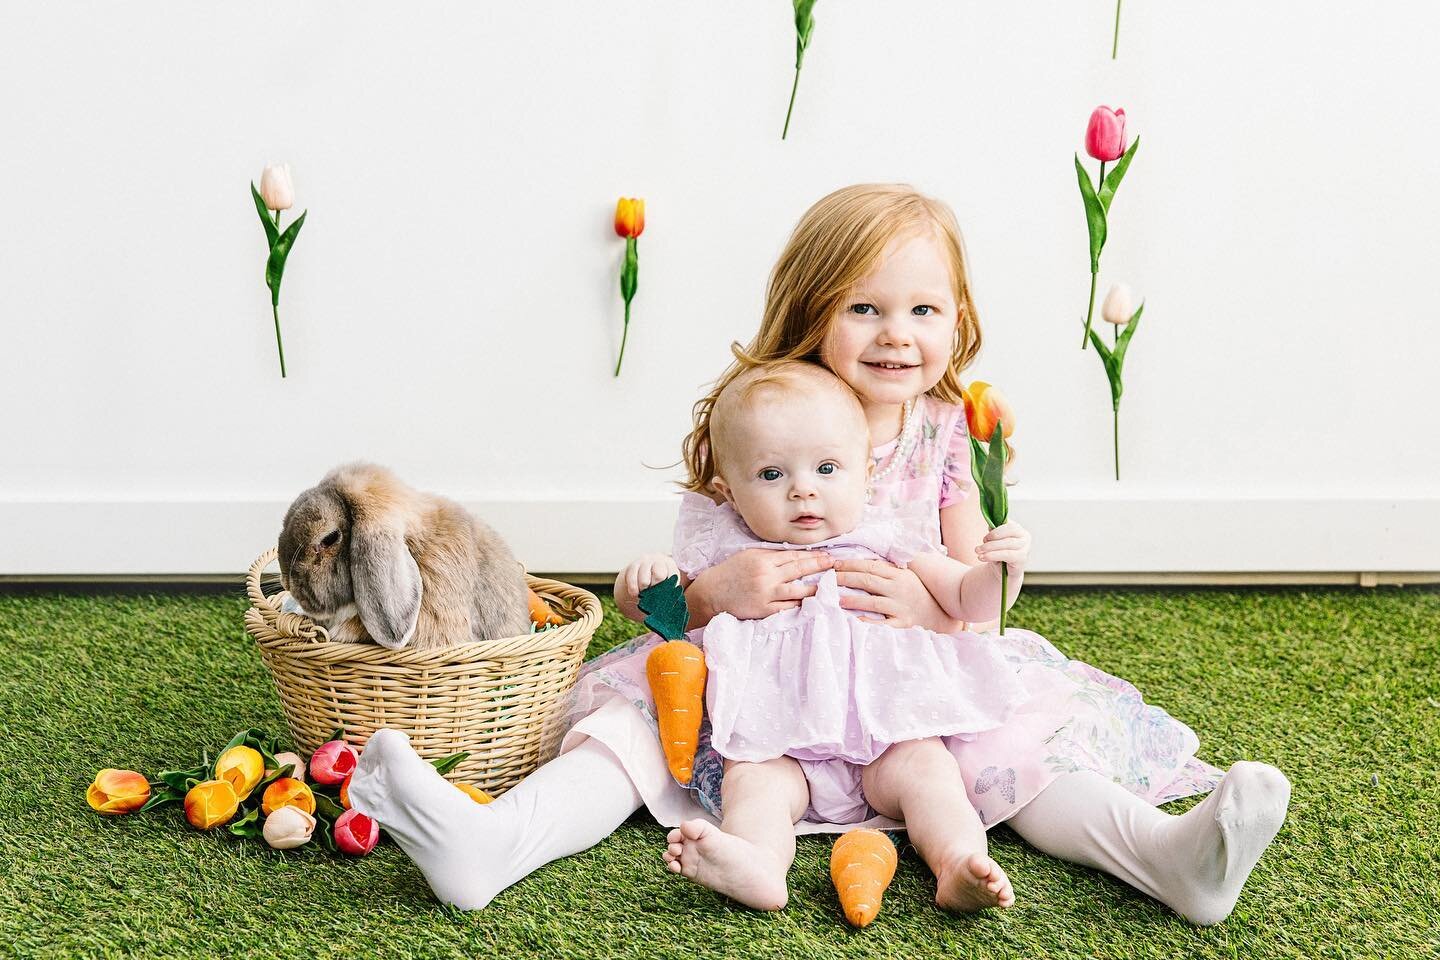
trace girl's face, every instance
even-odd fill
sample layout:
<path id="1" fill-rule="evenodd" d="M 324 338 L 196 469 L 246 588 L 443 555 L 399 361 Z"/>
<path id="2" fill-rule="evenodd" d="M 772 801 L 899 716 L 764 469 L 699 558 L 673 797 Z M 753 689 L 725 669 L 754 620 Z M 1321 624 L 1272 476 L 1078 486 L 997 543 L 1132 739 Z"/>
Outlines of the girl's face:
<path id="1" fill-rule="evenodd" d="M 866 407 L 898 405 L 923 393 L 940 381 L 951 359 L 958 319 L 952 272 L 940 242 L 931 230 L 896 237 L 883 253 L 878 267 L 848 294 L 821 347 L 821 360 L 856 392 Z"/>
<path id="2" fill-rule="evenodd" d="M 733 440 L 719 461 L 722 473 L 715 478 L 714 485 L 762 541 L 813 544 L 850 532 L 860 523 L 866 500 L 866 484 L 870 467 L 868 436 L 863 418 L 852 403 L 840 411 L 829 398 L 813 396 L 777 396 L 772 394 L 737 416 Z"/>

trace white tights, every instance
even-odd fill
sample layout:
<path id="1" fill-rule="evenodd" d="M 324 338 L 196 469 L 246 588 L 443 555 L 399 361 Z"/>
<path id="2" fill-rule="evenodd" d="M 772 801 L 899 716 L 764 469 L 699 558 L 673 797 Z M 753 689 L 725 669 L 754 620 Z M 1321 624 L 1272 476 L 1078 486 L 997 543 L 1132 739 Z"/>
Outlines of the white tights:
<path id="1" fill-rule="evenodd" d="M 368 742 L 348 791 L 353 807 L 379 821 L 421 871 L 439 900 L 466 910 L 484 907 L 500 892 L 548 862 L 589 848 L 615 831 L 644 802 L 622 763 L 607 746 L 593 738 L 546 764 L 491 804 L 481 806 L 452 786 L 412 750 L 404 733 L 382 728 Z M 1229 915 L 1252 868 L 1283 822 L 1291 788 L 1281 772 L 1262 763 L 1235 763 L 1214 793 L 1180 817 L 1166 814 L 1111 781 L 1091 772 L 1071 773 L 1057 779 L 1008 822 L 1022 838 L 1046 854 L 1106 871 L 1197 924 L 1214 924 Z M 636 733 L 654 740 L 648 729 Z"/>

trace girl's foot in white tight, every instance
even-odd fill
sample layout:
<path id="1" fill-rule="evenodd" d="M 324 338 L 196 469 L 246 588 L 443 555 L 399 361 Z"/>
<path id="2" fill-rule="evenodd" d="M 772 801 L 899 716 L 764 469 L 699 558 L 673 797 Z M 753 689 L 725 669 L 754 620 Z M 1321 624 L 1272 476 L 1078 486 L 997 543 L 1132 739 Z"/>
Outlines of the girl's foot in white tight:
<path id="1" fill-rule="evenodd" d="M 492 803 L 483 806 L 452 785 L 411 748 L 407 735 L 386 727 L 376 732 L 365 746 L 349 787 L 351 806 L 376 820 L 418 867 L 438 899 L 464 910 L 484 908 L 494 896 L 547 862 L 587 849 L 615 830 L 642 802 L 623 765 L 605 745 L 593 737 L 542 767 Z"/>
<path id="2" fill-rule="evenodd" d="M 1007 908 L 1013 905 L 1015 899 L 1012 885 L 1004 872 L 992 858 L 982 852 L 965 856 L 955 867 L 941 869 L 936 875 L 937 883 L 936 904 L 943 909 L 968 913 L 994 907 Z"/>
<path id="3" fill-rule="evenodd" d="M 705 820 L 695 819 L 684 822 L 668 834 L 668 846 L 663 855 L 669 870 L 752 908 L 771 911 L 783 909 L 788 899 L 786 871 L 773 852 L 738 836 L 723 832 L 719 827 Z"/>

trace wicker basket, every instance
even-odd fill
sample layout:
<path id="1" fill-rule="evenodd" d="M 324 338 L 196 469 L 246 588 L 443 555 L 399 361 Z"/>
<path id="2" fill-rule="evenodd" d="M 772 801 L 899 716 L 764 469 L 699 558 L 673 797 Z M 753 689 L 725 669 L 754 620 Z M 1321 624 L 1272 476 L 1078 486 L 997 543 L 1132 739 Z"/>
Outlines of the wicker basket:
<path id="1" fill-rule="evenodd" d="M 285 592 L 265 595 L 261 573 L 277 556 L 271 548 L 252 564 L 245 583 L 251 603 L 244 622 L 276 684 L 284 713 L 298 749 L 308 756 L 340 726 L 349 742 L 361 746 L 377 728 L 389 726 L 406 732 L 418 753 L 429 760 L 464 751 L 470 756 L 449 775 L 452 780 L 475 783 L 494 795 L 505 791 L 555 754 L 561 737 L 560 712 L 577 676 L 588 642 L 603 618 L 601 604 L 593 594 L 568 584 L 526 576 L 530 587 L 569 622 L 534 634 L 421 651 L 388 649 L 376 644 L 331 643 L 327 631 L 305 615 L 281 610 Z"/>

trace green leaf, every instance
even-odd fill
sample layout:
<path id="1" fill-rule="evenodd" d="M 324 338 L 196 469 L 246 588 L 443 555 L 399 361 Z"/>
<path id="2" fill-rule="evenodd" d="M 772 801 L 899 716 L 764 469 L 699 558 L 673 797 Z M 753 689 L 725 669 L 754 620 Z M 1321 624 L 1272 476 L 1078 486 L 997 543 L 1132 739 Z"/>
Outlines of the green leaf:
<path id="1" fill-rule="evenodd" d="M 1139 137 L 1137 136 L 1127 151 L 1122 156 L 1111 171 L 1106 175 L 1099 191 L 1099 199 L 1107 214 L 1115 193 L 1129 166 L 1138 147 Z"/>
<path id="2" fill-rule="evenodd" d="M 1088 173 L 1076 153 L 1075 164 L 1080 189 L 1084 203 L 1089 234 L 1091 273 L 1098 272 L 1099 257 L 1107 237 L 1106 210 L 1096 195 Z"/>
<path id="3" fill-rule="evenodd" d="M 797 52 L 796 65 L 798 69 L 804 53 L 808 46 L 815 24 L 813 10 L 816 0 L 792 0 L 795 14 L 795 26 L 797 34 Z"/>
<path id="4" fill-rule="evenodd" d="M 991 439 L 985 466 L 985 475 L 987 494 L 990 500 L 990 518 L 993 522 L 992 527 L 1004 524 L 1008 516 L 1008 496 L 1004 483 L 1003 474 L 1006 456 L 1002 422 L 997 420 Z"/>
<path id="5" fill-rule="evenodd" d="M 307 211 L 289 225 L 273 246 L 266 267 L 266 282 L 272 293 L 272 303 L 278 304 L 280 286 L 286 261 L 291 249 L 308 214 Z"/>
<path id="6" fill-rule="evenodd" d="M 185 793 L 172 790 L 167 785 L 153 791 L 149 799 L 139 810 L 143 812 L 170 803 L 182 800 Z"/>
<path id="7" fill-rule="evenodd" d="M 196 776 L 196 771 L 192 770 L 180 771 L 164 770 L 157 775 L 168 789 L 183 791 L 187 789 L 187 781 Z"/>
<path id="8" fill-rule="evenodd" d="M 626 256 L 621 276 L 621 289 L 623 298 L 627 304 L 632 300 L 637 290 L 638 272 L 638 255 L 636 238 L 627 238 Z"/>
<path id="9" fill-rule="evenodd" d="M 989 506 L 984 494 L 985 484 L 985 468 L 988 456 L 984 448 L 974 436 L 968 436 L 971 447 L 970 465 L 972 478 L 976 488 L 979 506 L 983 516 L 990 528 L 996 526 L 989 513 Z"/>
<path id="10" fill-rule="evenodd" d="M 431 761 L 432 764 L 442 776 L 449 773 L 469 756 L 469 752 L 461 752 L 449 756 Z"/>
<path id="11" fill-rule="evenodd" d="M 683 590 L 679 587 L 678 576 L 672 575 L 666 579 L 642 590 L 637 600 L 638 608 L 647 615 L 643 623 L 653 631 L 668 640 L 683 639 L 688 621 L 688 611 Z"/>
<path id="12" fill-rule="evenodd" d="M 315 802 L 315 812 L 317 816 L 323 817 L 333 822 L 344 814 L 345 810 L 343 806 L 329 796 L 318 791 L 312 791 Z"/>
<path id="13" fill-rule="evenodd" d="M 1112 396 L 1112 405 L 1118 406 L 1123 389 L 1120 361 L 1105 345 L 1097 330 L 1090 330 L 1090 341 L 1095 347 L 1102 360 L 1110 385 Z"/>
<path id="14" fill-rule="evenodd" d="M 229 832 L 235 836 L 246 837 L 257 837 L 262 835 L 263 829 L 259 819 L 260 811 L 257 807 L 249 811 L 245 816 L 229 824 Z"/>
<path id="15" fill-rule="evenodd" d="M 343 740 L 344 738 L 344 727 L 337 727 L 332 733 L 329 738 L 330 741 Z"/>
<path id="16" fill-rule="evenodd" d="M 273 249 L 278 237 L 278 232 L 270 213 L 253 182 L 250 185 L 256 207 L 265 228 L 268 248 Z"/>
<path id="17" fill-rule="evenodd" d="M 1117 372 L 1123 370 L 1123 364 L 1125 355 L 1144 308 L 1143 300 L 1141 304 L 1136 310 L 1124 330 L 1119 334 L 1115 351 Z"/>

